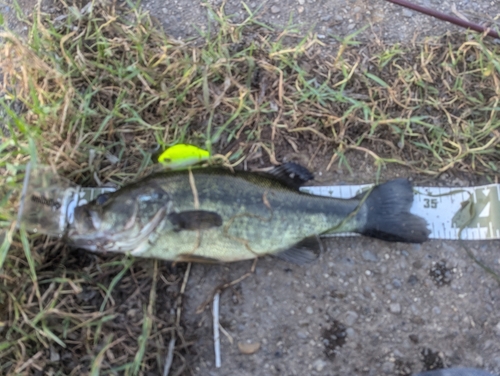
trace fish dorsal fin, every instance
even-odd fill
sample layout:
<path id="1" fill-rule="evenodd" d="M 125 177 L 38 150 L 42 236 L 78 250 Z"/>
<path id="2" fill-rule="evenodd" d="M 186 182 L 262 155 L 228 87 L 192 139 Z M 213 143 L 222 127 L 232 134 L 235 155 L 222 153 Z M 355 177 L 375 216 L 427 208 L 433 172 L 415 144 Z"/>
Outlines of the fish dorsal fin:
<path id="1" fill-rule="evenodd" d="M 167 216 L 168 220 L 172 223 L 174 227 L 174 231 L 181 231 L 185 230 L 189 231 L 204 230 L 212 228 L 221 226 L 223 222 L 222 217 L 217 213 L 209 211 L 199 210 L 194 210 L 190 211 L 186 211 L 177 213 L 171 213 Z"/>
<path id="2" fill-rule="evenodd" d="M 310 171 L 306 168 L 296 163 L 292 162 L 288 162 L 279 166 L 278 166 L 267 172 L 267 174 L 272 176 L 277 180 L 290 187 L 298 190 L 302 185 L 308 181 L 313 179 L 314 177 Z"/>
<path id="3" fill-rule="evenodd" d="M 307 238 L 306 238 L 290 248 L 286 250 L 275 255 L 277 257 L 286 261 L 300 265 L 304 264 L 309 263 L 316 260 L 321 252 L 322 248 L 321 240 L 316 236 L 312 236 Z"/>

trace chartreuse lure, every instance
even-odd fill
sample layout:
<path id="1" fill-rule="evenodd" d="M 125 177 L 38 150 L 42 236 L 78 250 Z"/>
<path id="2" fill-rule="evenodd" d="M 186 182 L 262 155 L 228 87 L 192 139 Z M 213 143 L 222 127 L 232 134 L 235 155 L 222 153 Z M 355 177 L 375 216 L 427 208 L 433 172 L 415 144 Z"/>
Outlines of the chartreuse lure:
<path id="1" fill-rule="evenodd" d="M 168 148 L 162 153 L 158 156 L 158 162 L 164 166 L 170 169 L 182 169 L 195 164 L 208 160 L 210 156 L 209 152 L 196 146 L 187 144 L 178 144 Z"/>

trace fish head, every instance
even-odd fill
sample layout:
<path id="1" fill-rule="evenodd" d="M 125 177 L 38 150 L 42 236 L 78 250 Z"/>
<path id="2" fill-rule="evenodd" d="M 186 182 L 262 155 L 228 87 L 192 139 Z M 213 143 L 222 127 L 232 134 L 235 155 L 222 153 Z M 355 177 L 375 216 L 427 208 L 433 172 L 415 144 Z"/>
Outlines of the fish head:
<path id="1" fill-rule="evenodd" d="M 69 227 L 66 238 L 71 245 L 93 251 L 127 252 L 132 251 L 145 241 L 147 241 L 148 237 L 156 228 L 165 216 L 171 204 L 170 197 L 166 191 L 159 187 L 149 186 L 138 187 L 120 190 L 115 192 L 102 194 L 92 201 L 75 209 L 73 222 Z"/>

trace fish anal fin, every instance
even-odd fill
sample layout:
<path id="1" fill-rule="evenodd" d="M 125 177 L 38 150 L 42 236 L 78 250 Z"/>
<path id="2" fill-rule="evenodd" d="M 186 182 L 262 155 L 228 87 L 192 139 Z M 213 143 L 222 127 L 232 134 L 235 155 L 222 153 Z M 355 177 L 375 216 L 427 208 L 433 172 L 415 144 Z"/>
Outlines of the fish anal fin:
<path id="1" fill-rule="evenodd" d="M 298 190 L 302 185 L 308 181 L 313 179 L 314 177 L 310 171 L 306 168 L 296 163 L 292 162 L 288 162 L 276 167 L 266 173 L 282 183 L 290 187 Z"/>
<path id="2" fill-rule="evenodd" d="M 204 230 L 212 228 L 221 226 L 223 222 L 222 217 L 217 213 L 209 211 L 199 210 L 195 210 L 191 211 L 187 211 L 176 213 L 171 213 L 167 216 L 168 220 L 172 223 L 174 227 L 174 231 L 181 231 L 185 230 L 190 231 Z"/>
<path id="3" fill-rule="evenodd" d="M 316 236 L 312 236 L 307 238 L 306 238 L 301 241 L 288 249 L 277 254 L 275 256 L 286 261 L 296 264 L 300 265 L 312 262 L 316 260 L 321 252 L 322 248 L 321 240 Z"/>

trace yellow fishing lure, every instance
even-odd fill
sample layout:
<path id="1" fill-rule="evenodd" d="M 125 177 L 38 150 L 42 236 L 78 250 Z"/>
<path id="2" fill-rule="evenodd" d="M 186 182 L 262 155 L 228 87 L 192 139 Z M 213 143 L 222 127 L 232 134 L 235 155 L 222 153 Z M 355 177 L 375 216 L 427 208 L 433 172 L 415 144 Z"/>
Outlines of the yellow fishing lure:
<path id="1" fill-rule="evenodd" d="M 209 159 L 210 155 L 208 151 L 204 150 L 193 145 L 185 144 L 178 144 L 173 146 L 166 149 L 158 158 L 158 162 L 164 166 L 173 169 L 181 169 L 198 163 Z"/>

